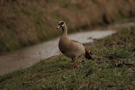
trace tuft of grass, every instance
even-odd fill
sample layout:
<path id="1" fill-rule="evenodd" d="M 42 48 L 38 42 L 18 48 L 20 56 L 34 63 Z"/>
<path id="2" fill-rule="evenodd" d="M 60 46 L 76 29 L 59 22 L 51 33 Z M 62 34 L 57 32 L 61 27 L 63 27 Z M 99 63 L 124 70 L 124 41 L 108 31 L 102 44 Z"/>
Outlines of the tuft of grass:
<path id="1" fill-rule="evenodd" d="M 128 59 L 132 57 L 133 55 L 133 53 L 124 49 L 122 49 L 118 48 L 120 49 L 116 48 L 112 50 L 107 50 L 109 49 L 105 50 L 105 52 L 104 53 L 106 58 L 113 59 L 124 59 L 122 58 Z"/>

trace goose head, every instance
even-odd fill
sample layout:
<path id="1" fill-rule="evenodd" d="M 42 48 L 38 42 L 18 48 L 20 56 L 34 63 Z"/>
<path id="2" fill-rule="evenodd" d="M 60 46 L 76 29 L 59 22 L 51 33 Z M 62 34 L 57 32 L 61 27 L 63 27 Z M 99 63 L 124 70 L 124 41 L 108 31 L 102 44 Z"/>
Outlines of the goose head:
<path id="1" fill-rule="evenodd" d="M 67 27 L 64 21 L 59 21 L 57 29 L 61 29 L 64 34 L 64 32 L 67 33 Z"/>
<path id="2" fill-rule="evenodd" d="M 65 26 L 65 22 L 63 21 L 59 21 L 57 29 L 59 29 Z"/>

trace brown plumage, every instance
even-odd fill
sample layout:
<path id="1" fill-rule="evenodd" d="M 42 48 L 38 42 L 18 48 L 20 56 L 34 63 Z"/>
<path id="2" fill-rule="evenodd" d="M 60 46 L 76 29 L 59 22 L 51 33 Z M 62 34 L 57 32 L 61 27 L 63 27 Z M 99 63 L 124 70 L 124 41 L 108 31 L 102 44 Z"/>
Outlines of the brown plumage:
<path id="1" fill-rule="evenodd" d="M 58 25 L 60 25 L 56 28 L 59 29 L 63 30 L 62 31 L 62 36 L 61 36 L 59 41 L 59 45 L 58 45 L 61 52 L 66 56 L 72 59 L 73 61 L 72 68 L 77 68 L 76 61 L 76 60 L 78 57 L 83 55 L 84 56 L 88 59 L 92 59 L 91 54 L 80 42 L 72 40 L 69 39 L 67 35 L 67 27 L 64 21 L 60 21 Z"/>

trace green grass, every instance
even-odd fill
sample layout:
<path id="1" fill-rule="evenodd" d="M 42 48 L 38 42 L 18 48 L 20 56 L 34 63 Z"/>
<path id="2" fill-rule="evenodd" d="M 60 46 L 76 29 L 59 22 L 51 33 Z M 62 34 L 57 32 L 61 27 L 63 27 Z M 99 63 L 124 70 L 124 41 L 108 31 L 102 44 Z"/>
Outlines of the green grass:
<path id="1" fill-rule="evenodd" d="M 16 71 L 3 76 L 0 76 L 0 90 L 134 90 L 135 86 L 135 60 L 134 62 L 135 56 L 135 28 L 132 28 L 128 30 L 127 29 L 119 31 L 119 32 L 113 35 L 101 40 L 98 40 L 91 44 L 90 45 L 91 50 L 93 53 L 94 60 L 88 60 L 83 57 L 79 58 L 77 62 L 79 66 L 79 69 L 72 70 L 71 67 L 71 60 L 68 58 L 62 55 L 53 57 L 47 60 L 43 61 L 40 62 L 32 66 L 32 67 L 21 70 Z"/>

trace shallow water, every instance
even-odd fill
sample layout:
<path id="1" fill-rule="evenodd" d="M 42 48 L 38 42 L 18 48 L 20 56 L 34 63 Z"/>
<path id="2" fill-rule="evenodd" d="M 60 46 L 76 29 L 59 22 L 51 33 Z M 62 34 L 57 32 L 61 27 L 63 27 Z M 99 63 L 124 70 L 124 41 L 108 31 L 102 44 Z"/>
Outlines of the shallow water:
<path id="1" fill-rule="evenodd" d="M 42 60 L 44 60 L 50 57 L 55 55 L 59 55 L 60 53 L 58 47 L 58 39 L 60 38 L 55 39 L 50 41 L 49 41 L 36 45 L 29 47 L 26 48 L 21 50 L 10 53 L 6 55 L 0 56 L 0 75 L 2 75 L 9 72 L 14 71 L 19 69 L 28 67 Z M 98 39 L 100 39 L 113 34 L 114 33 L 116 32 L 113 30 L 108 30 L 110 27 L 109 27 L 108 26 L 107 30 L 101 31 L 99 30 L 95 30 L 87 32 L 81 32 L 69 35 L 70 38 L 74 40 L 76 40 L 82 43 L 94 42 L 93 41 L 93 40 Z M 127 24 L 119 24 L 118 26 L 118 24 L 111 26 L 111 28 L 114 27 L 115 27 L 114 30 L 115 28 L 124 27 L 135 26 L 135 23 L 129 23 Z"/>
<path id="2" fill-rule="evenodd" d="M 7 55 L 0 56 L 0 74 L 4 74 L 9 72 L 12 71 L 23 68 L 28 67 L 35 63 L 40 62 L 38 61 L 44 60 L 52 56 L 60 54 L 58 47 L 58 39 L 60 38 L 55 39 L 47 42 L 46 42 L 33 46 L 26 48 L 22 50 L 11 53 Z M 76 40 L 82 43 L 84 43 L 93 42 L 93 38 L 94 39 L 99 39 L 105 37 L 114 33 L 116 32 L 112 30 L 108 30 L 110 31 L 96 31 L 82 32 L 69 35 L 70 38 L 74 40 Z M 88 39 L 91 38 L 92 38 L 92 39 Z"/>

